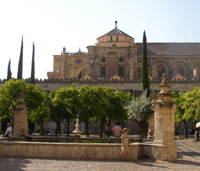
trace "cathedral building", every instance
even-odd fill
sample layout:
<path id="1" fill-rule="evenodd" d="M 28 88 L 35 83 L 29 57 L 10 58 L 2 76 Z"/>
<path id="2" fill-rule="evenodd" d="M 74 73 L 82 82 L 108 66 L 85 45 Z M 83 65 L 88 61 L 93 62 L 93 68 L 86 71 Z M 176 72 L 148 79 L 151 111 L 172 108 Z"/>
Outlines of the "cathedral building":
<path id="1" fill-rule="evenodd" d="M 97 42 L 94 46 L 87 46 L 88 52 L 81 52 L 80 50 L 76 53 L 72 53 L 66 52 L 66 48 L 64 47 L 61 55 L 54 55 L 54 61 L 53 72 L 48 72 L 48 78 L 51 79 L 52 78 L 65 80 L 70 79 L 82 80 L 85 79 L 100 80 L 118 79 L 126 81 L 136 80 L 141 79 L 142 73 L 142 43 L 136 43 L 133 37 L 122 31 L 118 28 L 116 20 L 115 24 L 115 28 L 107 33 L 97 38 Z M 199 67 L 197 63 L 200 59 L 200 43 L 147 43 L 148 55 L 148 62 L 149 76 L 150 80 L 156 80 L 161 79 L 163 73 L 167 73 L 167 79 L 170 80 L 177 79 L 186 80 L 199 79 L 200 77 Z"/>

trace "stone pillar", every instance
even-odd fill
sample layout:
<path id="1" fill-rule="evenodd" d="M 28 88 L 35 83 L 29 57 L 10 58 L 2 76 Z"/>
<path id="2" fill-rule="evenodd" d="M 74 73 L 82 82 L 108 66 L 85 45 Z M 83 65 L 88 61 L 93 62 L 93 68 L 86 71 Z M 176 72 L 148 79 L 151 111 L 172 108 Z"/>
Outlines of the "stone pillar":
<path id="1" fill-rule="evenodd" d="M 175 112 L 177 108 L 176 104 L 173 103 L 172 99 L 172 95 L 169 91 L 170 86 L 169 86 L 167 81 L 166 80 L 166 74 L 163 74 L 163 80 L 160 86 L 159 86 L 161 90 L 156 96 L 157 99 L 153 107 L 155 119 L 155 129 L 154 139 L 152 147 L 152 152 L 153 158 L 161 160 L 172 161 L 173 161 L 177 159 L 177 146 L 174 140 L 174 132 L 175 116 Z"/>
<path id="2" fill-rule="evenodd" d="M 129 64 L 130 68 L 129 73 L 129 79 L 132 80 L 133 80 L 134 76 L 134 63 L 133 59 L 130 59 Z"/>
<path id="3" fill-rule="evenodd" d="M 28 111 L 26 107 L 26 104 L 24 100 L 24 95 L 22 91 L 21 92 L 19 96 L 19 99 L 14 110 L 14 131 L 13 136 L 27 136 L 27 115 Z"/>

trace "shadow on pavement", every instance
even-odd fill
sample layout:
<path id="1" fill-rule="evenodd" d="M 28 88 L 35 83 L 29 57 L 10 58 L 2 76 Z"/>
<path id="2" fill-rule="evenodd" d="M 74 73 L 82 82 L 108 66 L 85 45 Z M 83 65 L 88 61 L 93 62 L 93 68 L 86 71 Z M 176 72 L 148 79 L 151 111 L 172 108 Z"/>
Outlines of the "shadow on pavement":
<path id="1" fill-rule="evenodd" d="M 182 160 L 178 160 L 172 163 L 178 164 L 185 165 L 200 166 L 200 162 L 195 162 L 195 161 L 180 159 Z"/>
<path id="2" fill-rule="evenodd" d="M 192 157 L 196 156 L 200 157 L 200 153 L 194 152 L 179 152 L 184 156 L 192 156 Z"/>
<path id="3" fill-rule="evenodd" d="M 23 158 L 7 158 L 3 157 L 1 158 L 0 156 L 0 169 L 1 171 L 8 170 L 8 171 L 11 170 L 16 171 L 20 170 L 21 171 L 25 171 L 26 169 L 26 165 L 30 163 L 31 162 Z"/>

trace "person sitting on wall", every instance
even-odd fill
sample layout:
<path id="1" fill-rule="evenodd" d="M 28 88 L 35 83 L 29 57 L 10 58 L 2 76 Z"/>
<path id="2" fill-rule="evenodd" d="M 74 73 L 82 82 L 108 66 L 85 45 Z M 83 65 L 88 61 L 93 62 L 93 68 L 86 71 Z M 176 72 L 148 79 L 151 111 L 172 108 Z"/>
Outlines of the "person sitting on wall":
<path id="1" fill-rule="evenodd" d="M 113 130 L 113 136 L 118 137 L 120 137 L 122 129 L 119 125 L 119 123 L 116 123 L 115 127 L 114 125 L 112 132 Z"/>
<path id="2" fill-rule="evenodd" d="M 12 135 L 12 128 L 10 124 L 11 123 L 7 123 L 7 128 L 5 134 L 4 133 L 3 137 L 11 137 Z"/>

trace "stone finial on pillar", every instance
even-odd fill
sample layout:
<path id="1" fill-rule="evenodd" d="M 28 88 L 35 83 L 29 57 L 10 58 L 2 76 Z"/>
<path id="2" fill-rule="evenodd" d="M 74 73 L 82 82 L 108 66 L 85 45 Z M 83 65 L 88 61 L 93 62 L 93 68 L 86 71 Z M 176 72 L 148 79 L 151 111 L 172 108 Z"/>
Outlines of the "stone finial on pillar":
<path id="1" fill-rule="evenodd" d="M 13 136 L 26 136 L 27 134 L 27 116 L 28 110 L 26 106 L 26 102 L 24 101 L 24 97 L 23 90 L 21 90 L 19 97 L 19 99 L 14 110 L 14 131 Z"/>
<path id="2" fill-rule="evenodd" d="M 76 129 L 72 132 L 75 134 L 75 142 L 80 142 L 80 136 L 82 132 L 79 130 L 80 125 L 79 124 L 79 120 L 77 117 L 76 122 L 76 126 L 75 124 Z"/>
<path id="3" fill-rule="evenodd" d="M 161 90 L 160 91 L 156 96 L 156 99 L 154 104 L 152 108 L 154 111 L 155 121 L 155 125 L 154 129 L 155 131 L 153 144 L 155 145 L 154 148 L 158 150 L 159 150 L 159 152 L 155 152 L 155 158 L 158 159 L 170 161 L 176 160 L 177 156 L 177 148 L 176 144 L 174 140 L 174 136 L 175 116 L 175 112 L 177 108 L 176 104 L 173 103 L 172 99 L 173 95 L 169 92 L 169 88 L 171 87 L 168 83 L 166 79 L 166 75 L 164 72 L 163 76 L 163 80 L 160 86 L 159 86 Z M 155 146 L 158 145 L 157 147 Z"/>
<path id="4" fill-rule="evenodd" d="M 117 28 L 117 23 L 119 22 L 115 21 L 115 28 Z"/>
<path id="5" fill-rule="evenodd" d="M 67 48 L 63 47 L 63 53 L 66 53 L 66 49 Z"/>

